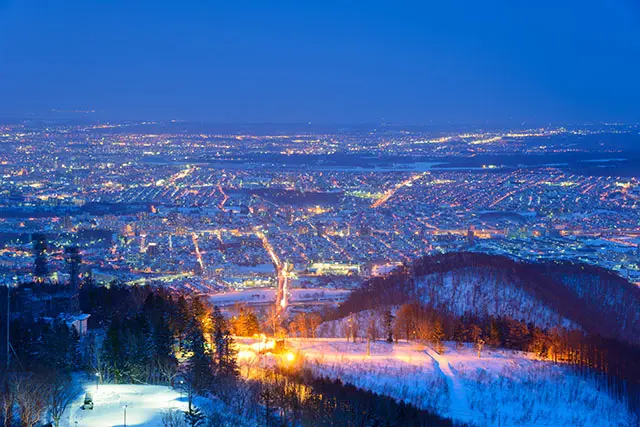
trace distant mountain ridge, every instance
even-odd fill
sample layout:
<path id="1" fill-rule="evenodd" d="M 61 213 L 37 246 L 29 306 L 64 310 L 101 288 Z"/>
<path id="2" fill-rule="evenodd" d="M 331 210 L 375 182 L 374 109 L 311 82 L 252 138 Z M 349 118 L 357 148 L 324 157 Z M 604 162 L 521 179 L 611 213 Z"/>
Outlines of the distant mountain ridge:
<path id="1" fill-rule="evenodd" d="M 559 327 L 570 329 L 581 329 L 587 333 L 618 340 L 640 347 L 640 288 L 611 271 L 600 267 L 568 262 L 547 262 L 543 263 L 519 262 L 503 256 L 468 252 L 459 252 L 425 256 L 408 265 L 403 265 L 385 276 L 372 278 L 363 283 L 338 309 L 335 315 L 339 317 L 364 310 L 413 302 L 425 304 L 459 316 L 463 315 L 508 317 L 533 324 L 544 329 Z"/>

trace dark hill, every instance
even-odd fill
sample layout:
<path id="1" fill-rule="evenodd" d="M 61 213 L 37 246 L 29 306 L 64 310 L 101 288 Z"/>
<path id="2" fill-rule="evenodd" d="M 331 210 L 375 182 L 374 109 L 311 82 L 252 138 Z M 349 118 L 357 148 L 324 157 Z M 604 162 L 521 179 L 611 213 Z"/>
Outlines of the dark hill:
<path id="1" fill-rule="evenodd" d="M 426 256 L 399 268 L 385 276 L 372 278 L 363 283 L 338 309 L 336 316 L 340 317 L 363 310 L 412 302 L 427 304 L 456 315 L 495 316 L 505 316 L 531 323 L 542 328 L 564 327 L 581 329 L 587 333 L 640 346 L 640 289 L 615 273 L 600 267 L 564 262 L 533 263 L 516 261 L 503 256 L 463 252 Z"/>

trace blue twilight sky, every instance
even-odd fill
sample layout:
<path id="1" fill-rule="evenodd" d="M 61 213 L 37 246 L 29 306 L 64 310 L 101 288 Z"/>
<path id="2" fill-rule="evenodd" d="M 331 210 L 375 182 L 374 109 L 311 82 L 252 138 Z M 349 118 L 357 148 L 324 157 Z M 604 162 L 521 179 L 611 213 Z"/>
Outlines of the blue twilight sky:
<path id="1" fill-rule="evenodd" d="M 213 122 L 296 122 L 339 123 L 386 122 L 418 124 L 619 121 L 640 122 L 640 0 L 467 0 L 377 1 L 333 0 L 261 1 L 235 0 L 216 1 L 54 0 L 0 0 L 0 116 L 55 116 L 52 110 L 94 109 L 106 118 L 203 120 Z"/>

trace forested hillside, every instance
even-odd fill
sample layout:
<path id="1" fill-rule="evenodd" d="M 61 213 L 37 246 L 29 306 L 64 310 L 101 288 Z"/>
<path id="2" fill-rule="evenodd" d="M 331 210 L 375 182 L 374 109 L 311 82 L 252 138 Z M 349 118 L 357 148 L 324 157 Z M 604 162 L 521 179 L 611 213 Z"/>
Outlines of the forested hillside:
<path id="1" fill-rule="evenodd" d="M 606 338 L 614 339 L 640 346 L 640 289 L 612 272 L 597 267 L 567 263 L 548 263 L 540 264 L 517 262 L 505 257 L 475 253 L 449 253 L 420 258 L 413 263 L 398 268 L 386 276 L 371 278 L 351 294 L 350 298 L 341 305 L 335 314 L 336 318 L 368 309 L 413 302 L 429 305 L 446 313 L 459 316 L 498 317 L 507 317 L 546 329 L 556 327 L 580 330 Z"/>

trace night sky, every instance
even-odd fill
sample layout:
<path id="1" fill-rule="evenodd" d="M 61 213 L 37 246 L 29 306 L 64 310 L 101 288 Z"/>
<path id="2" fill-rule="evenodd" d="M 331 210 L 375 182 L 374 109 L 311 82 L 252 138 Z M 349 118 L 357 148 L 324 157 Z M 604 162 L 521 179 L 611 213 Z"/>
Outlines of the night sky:
<path id="1" fill-rule="evenodd" d="M 594 121 L 640 122 L 640 2 L 636 0 L 516 0 L 364 1 L 204 1 L 60 0 L 54 1 L 0 0 L 0 115 L 13 117 L 73 115 L 65 110 L 96 110 L 92 117 L 116 119 L 168 119 L 226 122 L 404 123 L 421 124 L 471 123 L 580 123 Z"/>

